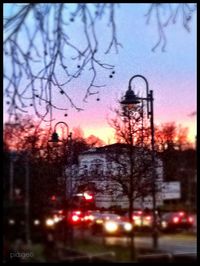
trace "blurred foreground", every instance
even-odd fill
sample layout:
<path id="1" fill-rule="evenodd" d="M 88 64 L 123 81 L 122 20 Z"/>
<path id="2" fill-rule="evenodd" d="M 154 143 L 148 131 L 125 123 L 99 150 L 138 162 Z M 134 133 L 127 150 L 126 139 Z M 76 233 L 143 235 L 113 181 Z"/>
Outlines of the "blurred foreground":
<path id="1" fill-rule="evenodd" d="M 27 242 L 24 232 L 20 231 L 20 227 L 15 227 L 15 221 L 10 221 L 9 227 L 4 232 L 4 262 L 75 262 L 80 261 L 84 262 L 101 261 L 114 261 L 126 262 L 130 261 L 130 254 L 129 250 L 130 236 L 126 231 L 119 231 L 119 234 L 114 233 L 113 228 L 118 228 L 113 226 L 127 226 L 126 216 L 124 217 L 114 214 L 105 213 L 101 216 L 99 212 L 97 217 L 90 220 L 91 216 L 86 216 L 79 219 L 81 216 L 77 213 L 73 213 L 71 224 L 66 223 L 66 219 L 61 219 L 62 215 L 58 216 L 55 215 L 50 218 L 46 219 L 45 224 L 38 220 L 33 221 L 34 226 L 31 231 L 31 241 Z M 197 253 L 196 232 L 196 220 L 194 215 L 195 222 L 192 228 L 171 232 L 159 231 L 159 250 L 152 250 L 152 241 L 151 228 L 145 227 L 139 230 L 134 229 L 134 237 L 136 253 L 136 261 L 140 262 L 145 261 L 175 261 L 179 260 L 181 262 L 186 260 L 195 262 Z M 104 227 L 112 231 L 106 233 L 106 230 L 99 230 L 95 223 L 100 226 L 104 222 L 107 226 L 109 221 L 109 226 Z"/>

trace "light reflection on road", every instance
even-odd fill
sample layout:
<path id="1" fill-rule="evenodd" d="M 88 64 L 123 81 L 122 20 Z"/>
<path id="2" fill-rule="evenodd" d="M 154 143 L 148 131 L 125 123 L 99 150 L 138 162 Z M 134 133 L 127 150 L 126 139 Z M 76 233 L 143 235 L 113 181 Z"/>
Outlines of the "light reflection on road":
<path id="1" fill-rule="evenodd" d="M 197 251 L 197 243 L 196 236 L 190 236 L 172 235 L 168 235 L 166 236 L 161 236 L 159 239 L 159 249 L 167 251 L 176 253 L 183 252 L 196 253 Z M 105 244 L 108 245 L 117 245 L 128 246 L 129 240 L 129 238 L 125 237 L 106 237 L 105 240 Z M 152 245 L 152 238 L 150 237 L 143 237 L 139 236 L 141 237 L 134 237 L 135 245 L 138 247 L 151 247 Z"/>
<path id="2" fill-rule="evenodd" d="M 161 250 L 176 253 L 197 253 L 197 236 L 194 234 L 189 234 L 179 233 L 177 234 L 168 234 L 160 235 L 159 240 L 159 250 Z M 95 243 L 98 243 L 102 244 L 103 243 L 107 245 L 117 245 L 126 246 L 128 247 L 130 239 L 130 238 L 126 236 L 127 237 L 120 236 L 122 237 L 113 237 L 115 236 L 104 237 L 101 235 L 92 235 L 90 231 L 91 230 L 79 231 L 78 229 L 77 235 L 84 235 L 84 237 L 89 239 Z M 152 248 L 152 238 L 149 234 L 145 236 L 135 236 L 134 239 L 135 245 L 136 247 L 147 248 Z"/>

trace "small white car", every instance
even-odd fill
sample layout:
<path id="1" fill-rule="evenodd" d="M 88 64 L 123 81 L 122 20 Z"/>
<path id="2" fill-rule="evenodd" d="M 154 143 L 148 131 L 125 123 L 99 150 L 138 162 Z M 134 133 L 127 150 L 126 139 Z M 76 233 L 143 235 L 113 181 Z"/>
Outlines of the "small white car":
<path id="1" fill-rule="evenodd" d="M 105 213 L 101 213 L 94 219 L 91 225 L 91 229 L 93 234 L 104 233 L 102 234 L 111 235 L 116 235 L 127 234 L 131 232 L 133 228 L 133 226 L 128 221 L 121 219 L 123 218 L 116 214 Z"/>

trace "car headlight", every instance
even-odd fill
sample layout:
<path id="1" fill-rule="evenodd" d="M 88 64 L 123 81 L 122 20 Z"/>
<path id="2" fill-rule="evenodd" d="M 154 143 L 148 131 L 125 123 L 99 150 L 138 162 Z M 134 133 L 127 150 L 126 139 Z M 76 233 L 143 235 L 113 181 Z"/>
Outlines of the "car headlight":
<path id="1" fill-rule="evenodd" d="M 49 217 L 46 221 L 46 226 L 50 227 L 54 225 L 54 220 L 50 218 Z"/>
<path id="2" fill-rule="evenodd" d="M 167 226 L 167 222 L 166 221 L 162 221 L 161 224 L 162 228 L 166 228 Z"/>
<path id="3" fill-rule="evenodd" d="M 127 222 L 127 223 L 124 224 L 124 229 L 127 231 L 131 231 L 133 227 L 132 228 L 132 224 Z"/>
<path id="4" fill-rule="evenodd" d="M 103 220 L 101 219 L 97 219 L 96 222 L 96 224 L 102 224 L 103 222 Z"/>
<path id="5" fill-rule="evenodd" d="M 35 222 L 33 222 L 35 226 L 37 226 L 41 223 L 40 222 L 37 218 L 36 220 L 33 221 Z"/>
<path id="6" fill-rule="evenodd" d="M 112 233 L 112 232 L 116 232 L 118 228 L 118 224 L 117 223 L 112 221 L 107 221 L 109 222 L 105 222 L 104 226 L 106 231 Z"/>
<path id="7" fill-rule="evenodd" d="M 141 226 L 142 222 L 140 218 L 136 219 L 134 219 L 134 225 L 139 226 Z"/>
<path id="8" fill-rule="evenodd" d="M 60 217 L 56 216 L 55 215 L 53 219 L 55 223 L 57 223 L 61 220 Z"/>

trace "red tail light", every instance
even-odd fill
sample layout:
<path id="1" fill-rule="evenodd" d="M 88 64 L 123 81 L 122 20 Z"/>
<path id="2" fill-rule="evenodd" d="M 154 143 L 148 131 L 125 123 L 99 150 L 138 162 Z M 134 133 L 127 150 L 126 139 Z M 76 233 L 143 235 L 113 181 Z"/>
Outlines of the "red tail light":
<path id="1" fill-rule="evenodd" d="M 177 217 L 173 217 L 173 221 L 174 223 L 178 223 L 179 222 L 179 218 Z"/>
<path id="2" fill-rule="evenodd" d="M 56 196 L 54 195 L 52 195 L 51 198 L 52 201 L 56 201 Z"/>
<path id="3" fill-rule="evenodd" d="M 147 221 L 151 220 L 151 216 L 146 216 L 146 220 L 149 220 Z"/>
<path id="4" fill-rule="evenodd" d="M 179 214 L 181 217 L 185 215 L 185 213 L 183 212 L 179 212 Z"/>
<path id="5" fill-rule="evenodd" d="M 188 222 L 193 223 L 194 221 L 193 217 L 188 217 Z"/>

